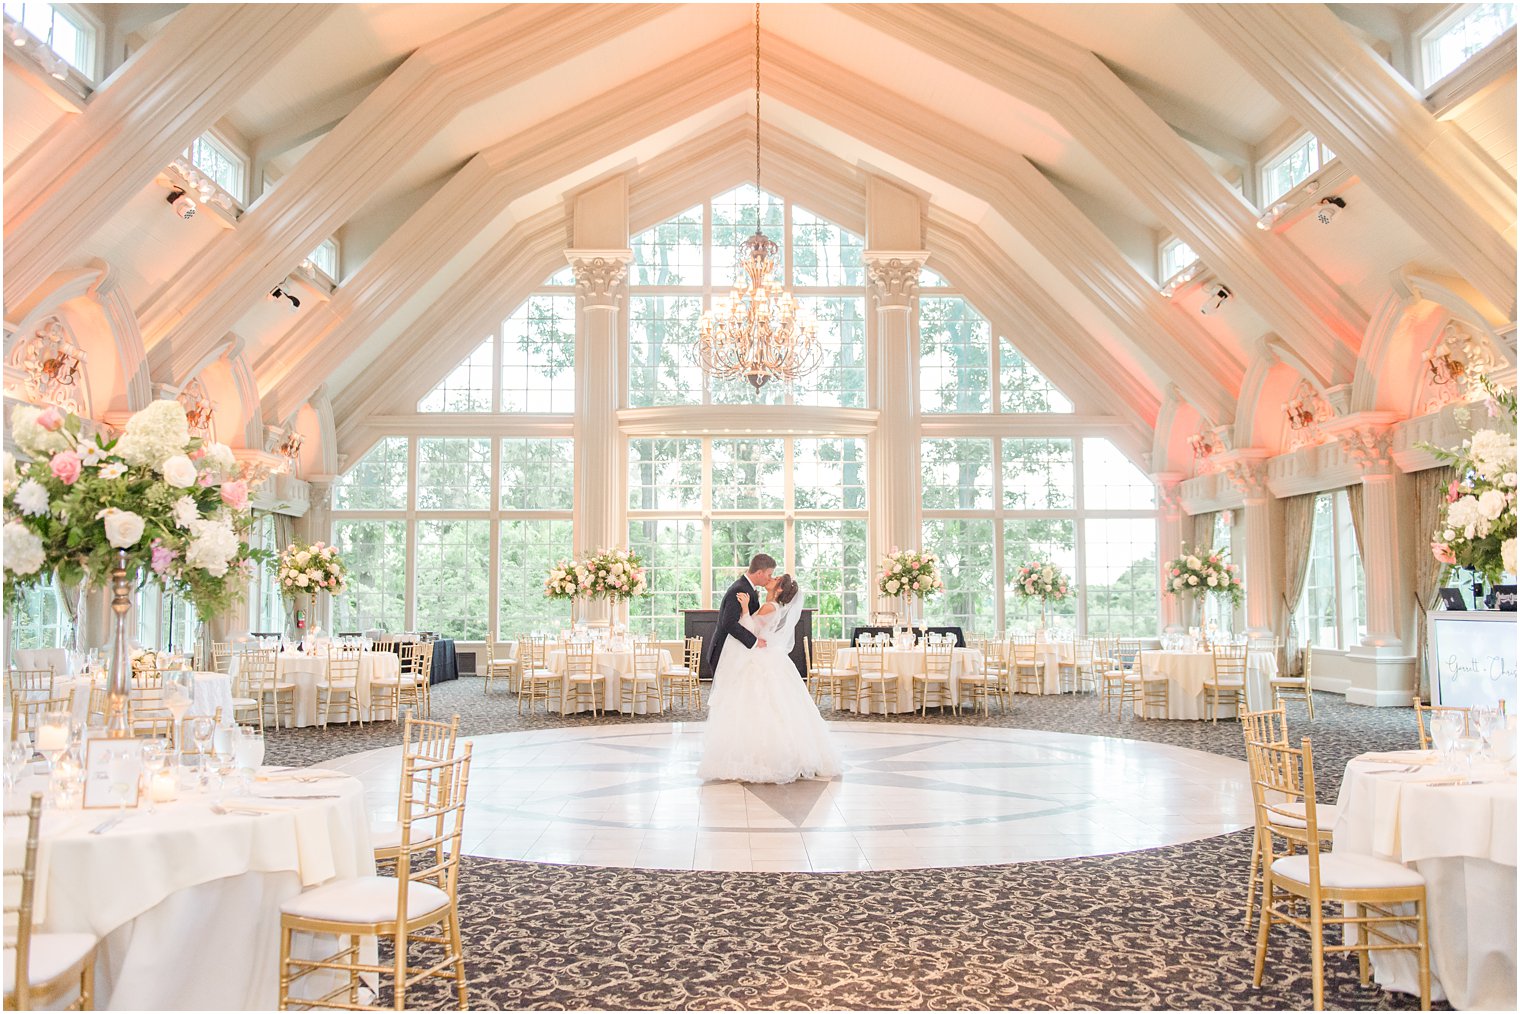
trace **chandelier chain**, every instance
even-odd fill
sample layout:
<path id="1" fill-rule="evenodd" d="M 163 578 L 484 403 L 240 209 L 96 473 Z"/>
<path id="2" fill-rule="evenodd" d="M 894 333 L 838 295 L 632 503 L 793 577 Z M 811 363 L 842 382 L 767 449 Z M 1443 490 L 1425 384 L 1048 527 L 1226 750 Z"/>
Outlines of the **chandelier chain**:
<path id="1" fill-rule="evenodd" d="M 755 152 L 757 205 L 757 227 L 760 221 L 761 209 L 763 200 L 760 194 L 761 170 L 761 140 L 760 135 L 761 125 L 760 114 L 761 92 L 760 63 L 760 2 L 755 3 L 755 33 L 754 56 L 755 92 Z"/>

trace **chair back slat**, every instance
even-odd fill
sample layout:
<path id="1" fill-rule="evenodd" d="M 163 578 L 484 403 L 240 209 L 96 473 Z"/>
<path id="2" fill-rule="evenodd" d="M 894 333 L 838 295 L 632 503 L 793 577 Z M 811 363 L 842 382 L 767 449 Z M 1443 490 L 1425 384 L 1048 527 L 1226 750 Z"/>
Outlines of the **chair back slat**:
<path id="1" fill-rule="evenodd" d="M 32 1009 L 29 968 L 33 930 L 36 878 L 43 800 L 42 792 L 32 792 L 26 811 L 5 811 L 5 818 L 27 816 L 27 828 L 22 862 L 19 867 L 6 866 L 4 871 L 5 886 L 4 890 L 5 958 L 13 964 L 7 971 L 7 978 L 13 982 L 13 996 L 7 997 L 7 1006 L 20 1010 Z M 9 853 L 5 859 L 13 861 L 15 856 Z"/>
<path id="2" fill-rule="evenodd" d="M 429 883 L 456 898 L 461 840 L 473 744 L 466 742 L 462 751 L 448 759 L 436 760 L 410 754 L 403 754 L 402 787 L 401 840 L 397 860 L 398 896 L 397 910 L 400 920 L 405 921 L 409 881 Z"/>
<path id="3" fill-rule="evenodd" d="M 924 669 L 927 676 L 932 679 L 950 679 L 954 655 L 954 645 L 926 645 L 924 649 Z"/>

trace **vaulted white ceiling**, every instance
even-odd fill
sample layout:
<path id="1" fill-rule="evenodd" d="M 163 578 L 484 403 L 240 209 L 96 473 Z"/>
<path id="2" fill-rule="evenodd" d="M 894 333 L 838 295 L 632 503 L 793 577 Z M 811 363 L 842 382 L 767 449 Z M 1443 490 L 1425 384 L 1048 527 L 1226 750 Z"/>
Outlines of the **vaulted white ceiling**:
<path id="1" fill-rule="evenodd" d="M 1232 189 L 1243 177 L 1252 196 L 1254 164 L 1301 129 L 1273 89 L 1179 4 L 1026 4 L 933 8 L 929 5 L 765 4 L 765 124 L 792 154 L 851 173 L 883 175 L 924 194 L 939 221 L 970 229 L 1061 309 L 1073 354 L 1117 364 L 1158 404 L 1172 381 L 1209 417 L 1227 417 L 1243 373 L 1268 341 L 1279 342 L 1326 383 L 1337 382 L 1393 271 L 1407 264 L 1458 275 L 1454 262 L 1351 169 L 1334 177 L 1351 209 L 1329 230 L 1301 217 L 1266 235 L 1239 231 L 1257 212 Z M 251 158 L 254 175 L 333 188 L 341 215 L 299 206 L 301 225 L 261 218 L 258 178 L 247 215 L 233 227 L 207 214 L 185 224 L 166 213 L 162 187 L 147 184 L 102 220 L 55 269 L 106 260 L 144 320 L 144 339 L 154 363 L 182 371 L 192 348 L 234 336 L 257 369 L 265 405 L 286 412 L 322 384 L 337 397 L 399 343 L 424 341 L 413 325 L 499 245 L 608 172 L 636 171 L 724 131 L 740 146 L 751 107 L 749 4 L 592 5 L 336 4 L 301 32 L 213 122 Z M 438 71 L 454 75 L 428 93 L 431 111 L 406 137 L 410 152 L 356 194 L 343 190 L 341 161 L 310 184 L 301 171 L 332 152 L 338 124 L 387 95 L 383 84 Z M 5 63 L 6 183 L 37 157 L 81 110 L 7 48 Z M 1229 248 L 1204 258 L 1241 296 L 1231 313 L 1204 318 L 1188 300 L 1156 295 L 1156 244 L 1179 224 Z M 1444 113 L 1501 183 L 1515 176 L 1513 41 L 1508 74 Z M 292 246 L 330 233 L 343 240 L 342 282 L 330 302 L 295 317 L 258 296 L 301 259 Z M 83 5 L 107 23 L 128 21 L 143 54 L 171 38 L 179 11 L 170 5 Z M 1443 5 L 1361 5 L 1344 33 L 1399 59 L 1362 26 L 1373 20 L 1412 31 Z M 1107 144 L 1106 116 L 1156 132 L 1156 141 L 1132 161 Z M 1049 59 L 1051 81 L 1022 65 L 994 56 L 1028 51 Z M 373 301 L 400 273 L 409 287 L 377 311 Z M 952 43 L 981 26 L 986 46 L 961 54 Z M 6 289 L 8 322 L 31 295 Z M 1069 74 L 1090 93 L 1066 98 L 1060 75 Z M 1514 217 L 1493 226 L 1513 248 Z M 1143 105 L 1105 109 L 1105 93 Z M 435 245 L 425 257 L 415 250 L 414 232 Z M 187 336 L 182 319 L 207 329 Z M 1495 309 L 1513 317 L 1513 297 Z"/>

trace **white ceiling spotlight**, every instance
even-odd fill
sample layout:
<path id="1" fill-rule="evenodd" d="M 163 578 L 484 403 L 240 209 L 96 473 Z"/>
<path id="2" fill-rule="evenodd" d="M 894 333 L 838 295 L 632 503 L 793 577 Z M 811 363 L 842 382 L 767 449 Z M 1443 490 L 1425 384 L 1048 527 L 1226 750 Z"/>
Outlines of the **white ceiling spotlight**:
<path id="1" fill-rule="evenodd" d="M 1344 199 L 1338 196 L 1330 196 L 1319 201 L 1316 211 L 1316 220 L 1323 225 L 1329 225 L 1340 210 L 1346 207 Z"/>
<path id="2" fill-rule="evenodd" d="M 1200 309 L 1200 314 L 1209 315 L 1218 312 L 1229 300 L 1232 296 L 1231 291 L 1225 286 L 1221 284 L 1212 287 L 1207 291 Z"/>
<path id="3" fill-rule="evenodd" d="M 1282 215 L 1288 210 L 1289 205 L 1285 202 L 1278 202 L 1265 211 L 1258 219 L 1256 223 L 1257 228 L 1265 231 L 1271 229 Z"/>
<path id="4" fill-rule="evenodd" d="M 271 300 L 287 299 L 291 305 L 290 309 L 292 313 L 298 312 L 301 303 L 299 298 L 289 291 L 290 287 L 289 278 L 274 288 L 268 295 Z"/>

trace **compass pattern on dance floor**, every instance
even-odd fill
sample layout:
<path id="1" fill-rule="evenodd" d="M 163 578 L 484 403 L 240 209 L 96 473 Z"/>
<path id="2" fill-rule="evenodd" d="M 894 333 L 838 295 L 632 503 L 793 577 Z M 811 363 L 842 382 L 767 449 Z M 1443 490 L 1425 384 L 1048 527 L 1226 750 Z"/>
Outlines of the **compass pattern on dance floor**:
<path id="1" fill-rule="evenodd" d="M 1029 730 L 895 723 L 831 725 L 846 759 L 846 773 L 836 781 L 803 781 L 783 786 L 700 782 L 695 774 L 703 733 L 701 724 L 672 723 L 534 731 L 476 737 L 464 847 L 472 855 L 539 862 L 637 868 L 731 871 L 835 871 L 969 866 L 1117 853 L 1191 841 L 1236 830 L 1251 823 L 1249 786 L 1243 762 L 1162 744 Z M 395 748 L 355 755 L 331 764 L 365 779 L 375 819 L 393 819 L 399 754 Z"/>

